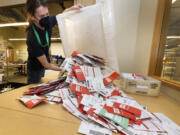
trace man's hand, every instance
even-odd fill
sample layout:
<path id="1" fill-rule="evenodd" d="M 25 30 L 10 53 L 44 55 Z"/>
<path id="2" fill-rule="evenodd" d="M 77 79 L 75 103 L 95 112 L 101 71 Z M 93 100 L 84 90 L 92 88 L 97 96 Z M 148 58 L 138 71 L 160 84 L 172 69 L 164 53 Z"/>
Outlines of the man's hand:
<path id="1" fill-rule="evenodd" d="M 66 12 L 76 10 L 81 10 L 79 9 L 83 8 L 83 6 L 79 4 L 76 5 L 71 7 L 64 10 L 63 13 Z"/>
<path id="2" fill-rule="evenodd" d="M 59 74 L 58 73 L 58 78 L 62 77 L 67 71 L 63 69 L 62 68 Z"/>

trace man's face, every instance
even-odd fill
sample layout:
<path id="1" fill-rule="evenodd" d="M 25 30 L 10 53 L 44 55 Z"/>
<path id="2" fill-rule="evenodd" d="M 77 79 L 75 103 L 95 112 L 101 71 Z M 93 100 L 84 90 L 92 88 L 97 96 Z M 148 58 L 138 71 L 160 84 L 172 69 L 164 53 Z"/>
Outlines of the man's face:
<path id="1" fill-rule="evenodd" d="M 40 7 L 36 9 L 35 13 L 33 19 L 34 17 L 33 21 L 34 20 L 36 24 L 39 24 L 39 21 L 43 18 L 49 16 L 49 12 L 48 7 L 40 6 Z"/>

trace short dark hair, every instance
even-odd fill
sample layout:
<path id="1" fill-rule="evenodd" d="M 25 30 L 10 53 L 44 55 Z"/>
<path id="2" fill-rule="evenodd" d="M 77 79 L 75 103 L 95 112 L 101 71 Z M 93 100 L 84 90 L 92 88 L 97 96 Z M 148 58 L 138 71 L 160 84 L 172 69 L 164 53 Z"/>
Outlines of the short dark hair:
<path id="1" fill-rule="evenodd" d="M 33 16 L 34 16 L 36 9 L 40 7 L 41 6 L 47 7 L 47 0 L 27 0 L 26 5 L 26 12 L 32 15 Z"/>

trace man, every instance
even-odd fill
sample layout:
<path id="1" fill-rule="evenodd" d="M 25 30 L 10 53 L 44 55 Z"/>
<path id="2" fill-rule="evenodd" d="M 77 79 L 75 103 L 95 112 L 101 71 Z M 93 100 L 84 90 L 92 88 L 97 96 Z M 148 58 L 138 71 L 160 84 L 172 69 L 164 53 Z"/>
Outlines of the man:
<path id="1" fill-rule="evenodd" d="M 28 28 L 27 29 L 27 39 L 26 43 L 28 48 L 28 62 L 27 66 L 28 72 L 28 84 L 36 83 L 40 82 L 42 76 L 43 77 L 44 76 L 45 68 L 57 71 L 60 71 L 61 73 L 65 72 L 62 69 L 52 64 L 50 64 L 50 59 L 49 50 L 51 43 L 52 28 L 57 24 L 57 21 L 55 16 L 49 16 L 49 11 L 47 5 L 46 0 L 27 0 L 26 4 L 27 12 L 27 16 L 30 24 Z M 65 10 L 65 12 L 72 10 L 78 10 L 83 7 L 81 5 L 77 5 Z"/>

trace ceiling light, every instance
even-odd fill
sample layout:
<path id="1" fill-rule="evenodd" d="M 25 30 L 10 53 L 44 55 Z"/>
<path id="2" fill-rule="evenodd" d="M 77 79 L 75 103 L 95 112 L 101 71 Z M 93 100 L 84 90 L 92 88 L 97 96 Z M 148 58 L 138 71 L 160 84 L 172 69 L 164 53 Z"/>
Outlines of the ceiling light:
<path id="1" fill-rule="evenodd" d="M 5 27 L 18 26 L 25 26 L 29 25 L 29 22 L 23 22 L 19 23 L 10 23 L 4 24 L 0 24 L 0 27 Z"/>
<path id="2" fill-rule="evenodd" d="M 176 1 L 177 0 L 172 0 L 172 3 L 175 3 Z"/>
<path id="3" fill-rule="evenodd" d="M 167 36 L 167 39 L 175 39 L 180 38 L 180 36 Z"/>
<path id="4" fill-rule="evenodd" d="M 11 39 L 7 39 L 10 41 L 26 41 L 26 38 L 9 38 Z M 61 38 L 51 38 L 51 40 L 61 40 Z"/>
<path id="5" fill-rule="evenodd" d="M 180 47 L 180 45 L 177 46 Z"/>
<path id="6" fill-rule="evenodd" d="M 25 38 L 14 38 L 10 39 L 7 40 L 11 41 L 25 41 L 27 39 Z"/>
<path id="7" fill-rule="evenodd" d="M 164 45 L 167 47 L 169 45 Z"/>
<path id="8" fill-rule="evenodd" d="M 61 38 L 51 38 L 51 40 L 61 40 Z"/>

